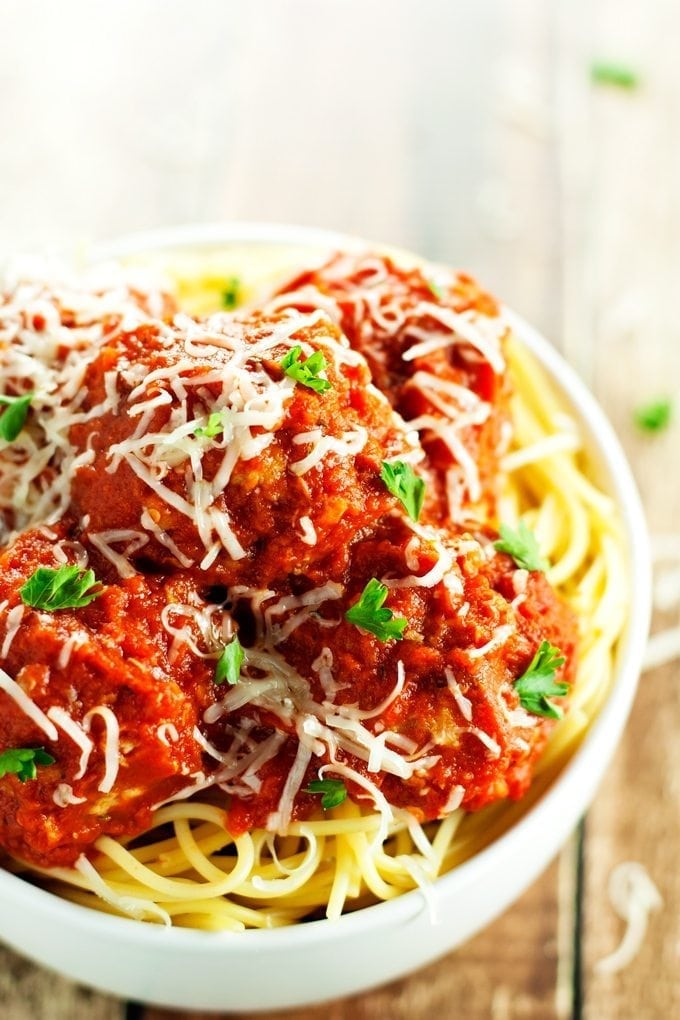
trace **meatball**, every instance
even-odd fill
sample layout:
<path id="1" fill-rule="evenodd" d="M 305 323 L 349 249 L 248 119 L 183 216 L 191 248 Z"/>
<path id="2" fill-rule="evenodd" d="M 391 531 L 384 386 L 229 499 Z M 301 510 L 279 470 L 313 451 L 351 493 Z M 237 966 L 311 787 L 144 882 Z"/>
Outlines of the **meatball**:
<path id="1" fill-rule="evenodd" d="M 321 307 L 338 322 L 353 348 L 364 354 L 375 384 L 407 421 L 420 431 L 432 476 L 427 507 L 436 520 L 460 522 L 470 518 L 491 519 L 494 513 L 499 460 L 510 435 L 509 406 L 510 389 L 502 347 L 508 332 L 495 299 L 483 292 L 471 277 L 440 268 L 432 271 L 436 278 L 420 267 L 405 269 L 388 256 L 368 253 L 360 255 L 337 254 L 320 268 L 303 273 L 286 285 L 268 307 L 275 309 L 293 307 L 305 310 Z"/>
<path id="2" fill-rule="evenodd" d="M 292 813 L 300 818 L 312 808 L 315 800 L 303 791 L 324 767 L 330 776 L 346 778 L 353 797 L 366 797 L 361 778 L 383 794 L 391 805 L 406 808 L 422 820 L 433 820 L 460 805 L 473 811 L 504 796 L 520 797 L 529 786 L 532 769 L 555 722 L 524 710 L 514 683 L 526 670 L 542 641 L 550 642 L 565 660 L 555 676 L 570 685 L 576 669 L 576 621 L 541 573 L 518 570 L 509 556 L 496 553 L 488 537 L 465 534 L 450 538 L 433 528 L 423 528 L 418 543 L 404 521 L 389 517 L 371 535 L 353 546 L 346 589 L 333 600 L 303 612 L 300 601 L 291 605 L 289 618 L 275 614 L 276 628 L 269 628 L 270 658 L 280 657 L 295 673 L 249 704 L 247 713 L 290 723 L 282 728 L 308 749 L 308 766 Z M 228 825 L 235 831 L 276 820 L 286 781 L 293 766 L 291 741 L 285 743 L 277 765 L 268 765 L 266 786 L 256 798 L 252 794 L 232 799 Z M 381 579 L 387 589 L 386 606 L 406 625 L 401 639 L 384 639 L 351 622 L 346 615 L 371 579 Z M 286 712 L 286 703 L 295 705 L 292 715 Z"/>
<path id="3" fill-rule="evenodd" d="M 18 441 L 0 453 L 0 490 L 21 532 L 0 555 L 0 751 L 44 748 L 47 755 L 29 782 L 11 773 L 0 778 L 0 845 L 36 865 L 69 864 L 101 834 L 132 835 L 145 831 L 155 804 L 212 784 L 229 798 L 227 825 L 235 833 L 260 824 L 276 831 L 319 807 L 308 782 L 326 774 L 344 779 L 353 798 L 406 809 L 422 821 L 442 817 L 459 805 L 474 810 L 498 798 L 523 794 L 553 722 L 523 707 L 516 685 L 544 641 L 560 650 L 556 679 L 572 683 L 576 661 L 576 621 L 541 573 L 520 570 L 493 546 L 495 487 L 508 419 L 503 323 L 496 305 L 468 277 L 448 275 L 434 285 L 421 269 L 405 270 L 383 256 L 339 256 L 321 269 L 302 276 L 264 312 L 171 320 L 105 310 L 84 321 L 52 308 L 54 323 L 23 311 L 4 338 L 17 394 L 29 387 L 17 366 L 17 344 L 34 365 L 40 399 Z M 37 568 L 88 562 L 102 587 L 87 606 L 49 611 L 24 605 L 20 591 Z M 387 461 L 401 461 L 427 480 L 427 502 L 419 521 L 382 478 Z M 215 666 L 236 634 L 244 661 L 223 687 Z M 373 605 L 358 611 L 370 592 Z"/>
<path id="4" fill-rule="evenodd" d="M 216 316 L 201 325 L 186 319 L 171 326 L 155 324 L 117 335 L 101 349 L 84 377 L 83 421 L 73 425 L 69 438 L 84 460 L 72 477 L 70 515 L 81 522 L 90 542 L 103 549 L 112 536 L 128 541 L 138 535 L 137 558 L 165 569 L 197 567 L 206 582 L 274 587 L 292 573 L 314 580 L 338 578 L 346 566 L 348 551 L 357 534 L 394 507 L 395 502 L 380 478 L 382 460 L 401 456 L 416 460 L 422 455 L 416 439 L 370 382 L 365 362 L 344 344 L 338 331 L 324 316 L 288 312 L 268 317 Z M 282 370 L 283 358 L 297 355 L 303 379 L 307 360 L 317 356 L 326 367 L 305 383 Z"/>
<path id="5" fill-rule="evenodd" d="M 76 452 L 68 440 L 68 431 L 74 422 L 82 419 L 81 384 L 88 365 L 96 358 L 99 348 L 122 327 L 145 321 L 151 316 L 167 318 L 176 312 L 175 300 L 163 288 L 161 282 L 142 271 L 112 267 L 95 268 L 83 277 L 51 273 L 45 277 L 35 273 L 35 266 L 29 274 L 18 268 L 10 270 L 5 292 L 0 291 L 0 391 L 7 400 L 28 395 L 30 402 L 25 423 L 12 442 L 0 442 L 0 542 L 8 533 L 63 516 L 69 501 L 68 481 L 78 462 Z"/>
<path id="6" fill-rule="evenodd" d="M 3 636 L 0 663 L 0 753 L 17 748 L 44 748 L 55 762 L 38 768 L 35 780 L 23 782 L 11 773 L 0 779 L 0 844 L 20 858 L 41 866 L 68 865 L 100 835 L 135 834 L 148 826 L 152 807 L 192 781 L 189 777 L 203 769 L 203 753 L 193 734 L 201 713 L 211 699 L 211 679 L 205 665 L 180 648 L 170 657 L 168 633 L 157 624 L 167 603 L 186 603 L 194 588 L 180 577 L 167 582 L 138 576 L 105 589 L 85 608 L 46 611 L 25 606 L 18 592 L 38 567 L 59 568 L 78 548 L 61 529 L 54 533 L 27 531 L 0 555 L 0 632 Z"/>

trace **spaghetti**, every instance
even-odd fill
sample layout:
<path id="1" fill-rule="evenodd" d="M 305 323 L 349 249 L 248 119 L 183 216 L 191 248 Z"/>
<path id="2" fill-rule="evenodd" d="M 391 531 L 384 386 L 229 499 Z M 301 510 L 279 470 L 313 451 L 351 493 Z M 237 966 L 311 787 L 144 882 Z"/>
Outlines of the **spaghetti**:
<path id="1" fill-rule="evenodd" d="M 518 338 L 504 344 L 514 391 L 511 400 L 512 440 L 501 461 L 502 485 L 494 512 L 498 519 L 515 524 L 522 520 L 537 538 L 542 555 L 550 561 L 548 580 L 574 611 L 580 623 L 578 674 L 570 693 L 569 711 L 557 721 L 533 770 L 533 782 L 520 801 L 499 800 L 474 813 L 462 809 L 463 787 L 453 786 L 437 822 L 418 821 L 414 813 L 388 802 L 366 775 L 337 759 L 319 769 L 319 776 L 347 781 L 358 794 L 323 813 L 286 822 L 281 834 L 259 825 L 235 835 L 225 827 L 225 793 L 197 777 L 196 792 L 159 805 L 147 830 L 135 838 L 100 835 L 89 856 L 81 855 L 74 867 L 26 868 L 14 861 L 9 867 L 30 875 L 61 896 L 93 908 L 155 922 L 213 930 L 275 927 L 322 916 L 331 918 L 418 887 L 426 894 L 432 880 L 475 854 L 509 828 L 543 792 L 578 745 L 608 693 L 616 641 L 625 620 L 627 578 L 619 528 L 613 504 L 591 481 L 578 427 L 561 407 L 545 376 Z M 444 486 L 450 518 L 452 498 L 481 512 L 473 474 Z M 370 746 L 370 754 L 399 753 L 405 762 L 415 749 L 404 738 L 401 745 Z M 468 699 L 452 676 L 448 685 L 463 718 L 473 717 Z M 319 655 L 317 670 L 333 704 L 333 676 L 327 659 Z M 301 539 L 313 550 L 318 543 L 314 522 L 300 517 Z M 261 624 L 272 634 L 277 618 L 270 607 L 261 614 Z M 387 712 L 403 684 L 403 665 L 396 686 L 381 704 Z M 477 735 L 491 758 L 495 755 L 493 738 L 481 729 Z M 277 633 L 290 638 L 295 617 L 289 617 Z M 361 803 L 361 785 L 374 802 L 373 811 Z M 118 529 L 117 540 L 135 541 L 134 532 Z M 175 637 L 189 632 L 184 625 L 171 624 Z M 515 600 L 519 605 L 524 595 L 520 575 Z M 352 719 L 355 745 L 362 722 Z M 166 724 L 163 743 L 177 737 Z M 181 291 L 192 290 L 191 279 L 183 278 Z M 299 595 L 285 608 L 299 611 Z M 239 691 L 236 686 L 228 694 L 235 706 Z M 413 571 L 423 574 L 417 555 Z M 214 631 L 200 625 L 204 639 Z M 496 422 L 495 444 L 503 422 Z M 200 283 L 193 296 L 202 301 Z"/>

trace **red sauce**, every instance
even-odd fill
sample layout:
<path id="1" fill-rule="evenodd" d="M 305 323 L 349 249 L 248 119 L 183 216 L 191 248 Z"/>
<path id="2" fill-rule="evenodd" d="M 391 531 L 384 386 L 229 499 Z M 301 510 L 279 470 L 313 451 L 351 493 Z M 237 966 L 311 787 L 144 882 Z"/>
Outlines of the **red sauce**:
<path id="1" fill-rule="evenodd" d="M 27 580 L 39 565 L 56 567 L 81 547 L 105 589 L 88 607 L 47 612 L 27 606 L 0 665 L 44 713 L 57 706 L 82 728 L 93 708 L 110 708 L 119 726 L 117 777 L 105 792 L 107 731 L 99 715 L 92 718 L 89 733 L 93 748 L 83 772 L 80 747 L 62 730 L 53 742 L 9 695 L 0 690 L 0 749 L 43 746 L 56 760 L 24 784 L 13 774 L 0 779 L 0 847 L 38 866 L 71 864 L 101 835 L 137 835 L 149 827 L 153 806 L 220 773 L 228 827 L 234 834 L 271 823 L 299 750 L 303 721 L 332 728 L 325 715 L 349 714 L 375 739 L 389 732 L 387 747 L 404 762 L 400 775 L 375 769 L 349 740 L 317 744 L 295 796 L 292 816 L 301 818 L 319 810 L 319 798 L 303 791 L 323 765 L 346 767 L 349 795 L 370 807 L 360 776 L 376 786 L 393 806 L 406 808 L 422 821 L 443 816 L 457 799 L 471 811 L 499 798 L 522 796 L 553 723 L 521 711 L 513 682 L 525 671 L 540 642 L 548 639 L 566 657 L 560 678 L 574 680 L 577 630 L 572 613 L 539 573 L 528 574 L 523 598 L 514 606 L 516 565 L 505 555 L 490 555 L 494 534 L 484 526 L 453 522 L 445 495 L 447 471 L 456 466 L 449 448 L 426 434 L 420 471 L 429 483 L 423 523 L 435 529 L 416 536 L 380 478 L 382 460 L 408 457 L 414 451 L 393 407 L 407 419 L 443 413 L 413 381 L 419 371 L 464 388 L 491 407 L 486 418 L 461 430 L 462 442 L 478 466 L 482 498 L 461 503 L 461 516 L 493 515 L 501 436 L 508 417 L 509 381 L 467 348 L 448 345 L 405 363 L 401 355 L 419 341 L 412 331 L 440 329 L 418 306 L 437 300 L 421 271 L 404 272 L 382 259 L 384 274 L 405 322 L 388 345 L 358 313 L 352 289 L 362 285 L 365 268 L 338 281 L 335 264 L 296 280 L 290 291 L 310 284 L 338 302 L 343 331 L 369 364 L 327 360 L 328 389 L 323 395 L 299 383 L 291 388 L 270 440 L 257 454 L 238 460 L 213 506 L 225 516 L 245 555 L 235 559 L 222 551 L 202 568 L 207 546 L 197 523 L 180 508 L 197 496 L 186 454 L 165 463 L 159 476 L 172 501 L 159 495 L 123 456 L 112 460 L 111 447 L 134 439 L 141 417 L 133 412 L 142 381 L 145 401 L 169 394 L 149 412 L 144 435 L 171 432 L 180 397 L 161 373 L 169 366 L 187 366 L 187 418 L 205 421 L 205 411 L 218 400 L 233 356 L 228 344 L 197 347 L 183 326 L 156 323 L 126 332 L 113 327 L 84 377 L 82 406 L 86 419 L 72 427 L 69 438 L 77 452 L 93 451 L 92 461 L 74 472 L 69 510 L 53 531 L 27 530 L 0 553 L 0 636 Z M 251 649 L 263 647 L 257 630 L 268 623 L 276 661 L 288 663 L 292 700 L 304 686 L 297 713 L 266 697 L 228 711 L 218 708 L 230 687 L 215 685 L 215 621 L 230 616 L 250 659 L 245 684 L 267 678 Z M 390 588 L 387 606 L 408 623 L 403 640 L 382 641 L 345 619 L 370 579 L 424 576 L 443 558 L 451 558 L 445 577 L 433 584 Z M 247 368 L 278 385 L 290 341 L 260 352 L 262 340 L 286 322 L 287 312 L 226 318 L 225 337 L 238 333 Z M 146 540 L 127 555 L 137 574 L 124 580 L 96 542 L 99 533 L 142 529 Z M 295 438 L 315 430 L 339 443 L 366 432 L 360 450 L 352 455 L 327 454 L 305 473 L 293 469 L 310 451 Z M 443 303 L 458 313 L 470 308 L 494 317 L 497 306 L 469 278 L 460 276 Z M 328 320 L 300 327 L 291 340 L 327 352 L 341 334 Z M 227 446 L 207 442 L 201 456 L 201 481 L 209 484 L 219 475 Z M 252 772 L 228 765 L 256 755 L 268 740 L 277 750 Z M 107 407 L 107 375 L 116 372 L 118 406 Z M 337 691 L 330 693 L 318 663 L 329 660 Z M 265 610 L 287 598 L 281 612 L 258 613 L 255 589 Z M 403 675 L 403 690 L 378 713 Z M 198 391 L 190 379 L 214 374 Z M 191 637 L 178 641 L 167 620 Z M 314 591 L 327 584 L 326 597 L 314 603 Z M 296 625 L 305 597 L 313 601 Z M 156 528 L 139 524 L 143 510 Z M 311 521 L 314 541 L 299 522 Z"/>
<path id="2" fill-rule="evenodd" d="M 340 254 L 320 268 L 303 273 L 283 288 L 277 301 L 278 308 L 287 295 L 292 306 L 304 309 L 317 306 L 328 309 L 329 299 L 337 305 L 336 317 L 353 347 L 365 356 L 375 383 L 407 422 L 425 414 L 441 420 L 445 418 L 439 405 L 426 396 L 416 377 L 426 373 L 442 383 L 454 384 L 490 405 L 488 418 L 460 429 L 461 442 L 478 467 L 482 491 L 479 499 L 472 498 L 469 492 L 462 496 L 460 511 L 493 519 L 498 479 L 498 458 L 510 420 L 509 401 L 511 389 L 507 372 L 496 372 L 469 344 L 459 343 L 424 351 L 414 358 L 407 353 L 422 343 L 423 334 L 435 338 L 442 335 L 443 325 L 428 311 L 433 305 L 457 315 L 476 311 L 494 321 L 501 312 L 495 298 L 483 291 L 472 277 L 459 273 L 450 287 L 440 288 L 419 268 L 405 270 L 390 258 L 371 254 L 354 258 Z M 456 460 L 439 438 L 426 430 L 420 435 L 433 475 L 428 502 L 429 512 L 445 524 L 449 518 L 449 508 L 444 497 L 447 471 Z M 436 391 L 450 406 L 452 399 L 443 391 Z"/>

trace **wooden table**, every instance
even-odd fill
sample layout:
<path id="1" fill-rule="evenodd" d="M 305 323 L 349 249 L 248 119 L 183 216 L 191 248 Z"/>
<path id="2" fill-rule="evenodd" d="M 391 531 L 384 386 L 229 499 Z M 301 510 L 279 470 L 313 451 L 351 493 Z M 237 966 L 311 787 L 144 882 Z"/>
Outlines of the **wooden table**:
<path id="1" fill-rule="evenodd" d="M 646 397 L 677 391 L 680 380 L 680 320 L 677 313 L 680 263 L 680 76 L 677 57 L 680 11 L 676 0 L 457 0 L 304 0 L 247 2 L 122 0 L 116 4 L 27 2 L 5 3 L 0 45 L 0 253 L 184 221 L 242 218 L 310 223 L 376 237 L 470 269 L 552 337 L 597 394 L 616 427 L 637 473 L 653 533 L 672 532 L 680 512 L 677 456 L 678 425 L 655 439 L 635 434 L 630 409 Z M 680 704 L 677 663 L 644 674 L 627 733 L 587 819 L 554 864 L 504 916 L 460 950 L 411 978 L 347 1002 L 284 1014 L 298 1019 L 399 1018 L 661 1020 L 680 1014 L 680 811 Z M 128 1005 L 88 992 L 0 950 L 0 999 L 4 1020 L 161 1020 L 174 1014 Z M 607 900 L 607 876 L 623 860 L 641 861 L 665 898 L 635 961 L 620 975 L 597 975 L 593 964 L 616 946 L 624 928 Z M 592 85 L 589 65 L 598 57 L 637 67 L 643 80 L 635 91 Z M 678 624 L 677 605 L 656 618 L 656 628 Z"/>

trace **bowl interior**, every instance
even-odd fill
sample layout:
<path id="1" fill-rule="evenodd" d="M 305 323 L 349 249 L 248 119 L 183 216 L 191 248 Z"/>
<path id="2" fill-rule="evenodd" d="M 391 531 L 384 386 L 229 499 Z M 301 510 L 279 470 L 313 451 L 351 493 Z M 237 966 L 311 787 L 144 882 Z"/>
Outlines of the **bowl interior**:
<path id="1" fill-rule="evenodd" d="M 433 892 L 436 904 L 464 903 L 467 895 L 483 900 L 482 889 L 494 874 L 526 856 L 532 847 L 543 846 L 532 866 L 521 868 L 520 882 L 504 900 L 508 903 L 542 869 L 585 809 L 615 748 L 633 700 L 649 625 L 650 607 L 650 559 L 644 515 L 632 476 L 618 441 L 605 416 L 584 385 L 546 339 L 512 312 L 508 313 L 517 336 L 530 348 L 581 425 L 596 481 L 614 500 L 622 519 L 628 555 L 630 603 L 626 627 L 618 644 L 614 687 L 580 747 L 546 791 L 511 828 L 488 847 L 435 882 Z M 172 982 L 167 969 L 183 957 L 224 963 L 225 939 L 208 932 L 162 928 L 99 913 L 62 900 L 6 872 L 0 871 L 0 895 L 5 906 L 0 917 L 0 936 L 23 951 L 82 980 L 118 993 L 145 998 L 144 990 L 121 983 L 99 962 L 89 974 L 68 962 L 69 943 L 82 949 L 88 939 L 110 951 L 160 952 L 165 980 Z M 302 949 L 308 953 L 333 944 L 368 946 L 371 937 L 418 926 L 424 931 L 433 928 L 433 918 L 424 911 L 422 893 L 415 891 L 342 917 L 338 922 L 317 921 L 291 928 L 245 932 L 229 939 L 229 958 L 235 967 L 255 958 L 290 961 L 292 978 Z M 366 242 L 330 232 L 273 224 L 212 224 L 139 234 L 93 247 L 89 257 L 95 261 L 146 255 L 167 257 L 170 253 L 265 245 L 295 252 L 294 261 L 317 260 L 338 247 L 358 251 Z M 391 972 L 377 973 L 377 980 L 331 985 L 320 994 L 316 985 L 312 994 L 281 993 L 272 1001 L 256 990 L 254 995 L 233 998 L 229 1008 L 247 1009 L 300 1004 L 347 993 L 391 977 Z M 224 1008 L 224 998 L 218 1002 L 197 990 L 198 974 L 192 978 L 183 973 L 192 991 L 184 999 L 151 993 L 149 1001 L 206 1008 Z M 484 906 L 459 935 L 436 942 L 441 952 L 472 934 L 504 906 L 502 894 L 491 910 Z M 34 935 L 40 925 L 64 934 L 66 957 L 36 946 Z M 430 950 L 420 963 L 436 954 Z M 25 921 L 16 925 L 20 912 Z"/>

